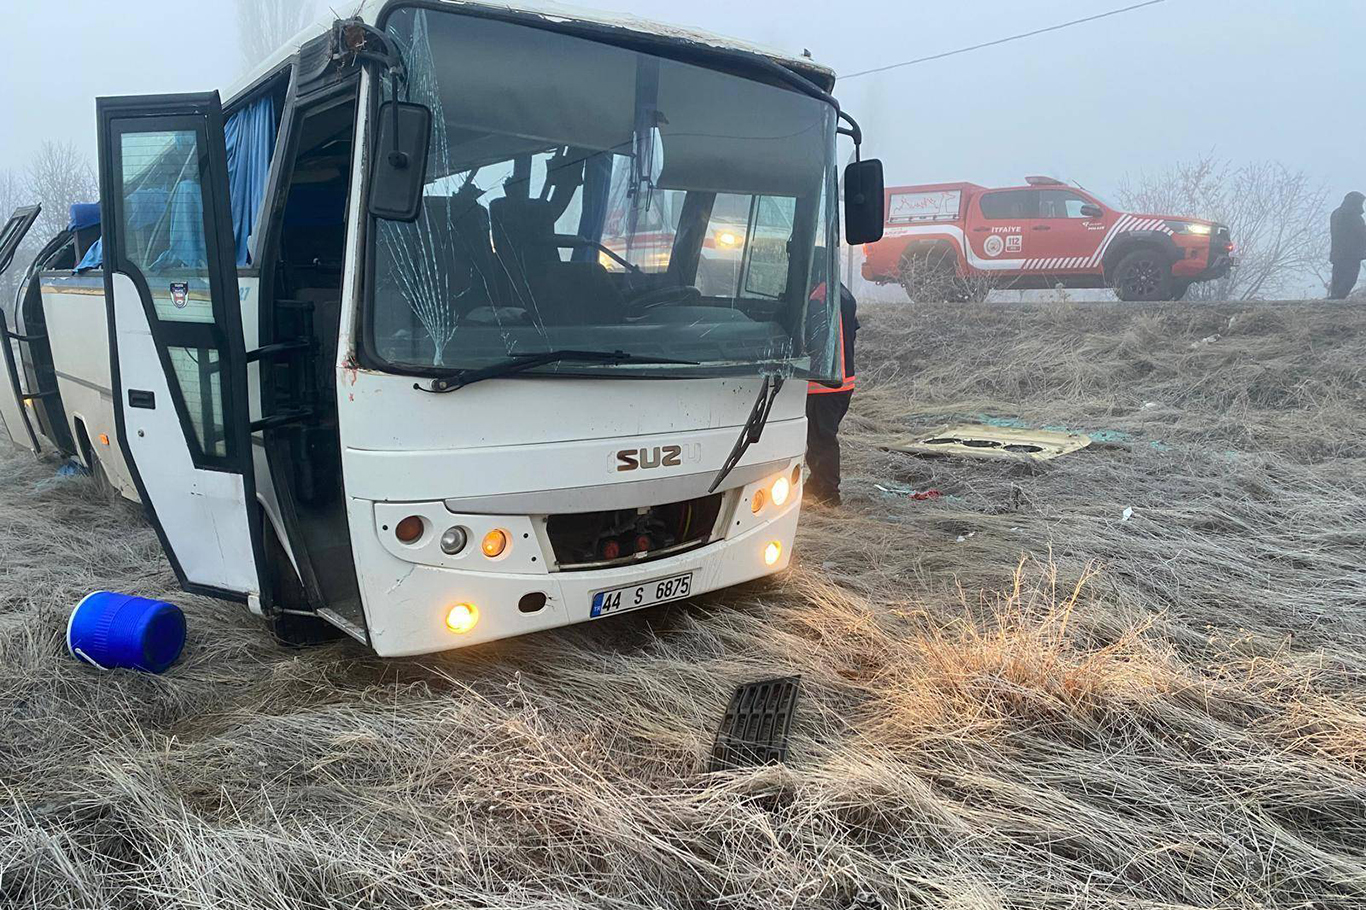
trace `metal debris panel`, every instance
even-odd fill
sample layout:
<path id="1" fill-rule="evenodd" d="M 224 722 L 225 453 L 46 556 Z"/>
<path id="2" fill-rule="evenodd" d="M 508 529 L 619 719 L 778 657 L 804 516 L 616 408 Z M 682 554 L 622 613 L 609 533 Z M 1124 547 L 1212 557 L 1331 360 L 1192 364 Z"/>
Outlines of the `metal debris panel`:
<path id="1" fill-rule="evenodd" d="M 941 428 L 931 433 L 906 437 L 887 446 L 888 450 L 920 455 L 953 455 L 992 459 L 1024 459 L 1043 461 L 1080 450 L 1090 444 L 1091 438 L 1083 434 L 1044 430 L 1024 429 L 974 424 L 967 424 Z"/>
<path id="2" fill-rule="evenodd" d="M 799 689 L 800 676 L 757 681 L 739 686 L 733 695 L 722 722 L 712 753 L 711 770 L 716 771 L 785 761 L 787 744 Z"/>

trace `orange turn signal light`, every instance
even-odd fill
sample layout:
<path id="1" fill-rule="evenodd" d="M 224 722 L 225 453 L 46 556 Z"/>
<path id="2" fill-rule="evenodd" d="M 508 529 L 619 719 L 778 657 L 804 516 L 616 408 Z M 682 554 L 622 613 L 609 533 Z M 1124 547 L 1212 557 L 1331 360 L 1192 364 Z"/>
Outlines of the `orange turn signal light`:
<path id="1" fill-rule="evenodd" d="M 400 542 L 407 544 L 415 543 L 422 535 L 424 528 L 424 520 L 419 516 L 407 516 L 399 522 L 395 529 L 395 535 Z"/>
<path id="2" fill-rule="evenodd" d="M 487 558 L 495 558 L 501 555 L 506 551 L 509 541 L 508 533 L 501 529 L 493 529 L 486 533 L 481 544 L 482 551 Z"/>

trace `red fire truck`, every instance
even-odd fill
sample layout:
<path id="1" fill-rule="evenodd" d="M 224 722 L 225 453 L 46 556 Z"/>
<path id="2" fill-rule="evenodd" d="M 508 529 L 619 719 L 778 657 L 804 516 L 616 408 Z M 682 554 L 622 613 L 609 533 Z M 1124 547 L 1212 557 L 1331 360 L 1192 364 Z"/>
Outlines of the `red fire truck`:
<path id="1" fill-rule="evenodd" d="M 1046 177 L 1028 177 L 1024 187 L 989 188 L 966 182 L 887 188 L 886 227 L 882 241 L 864 246 L 863 277 L 877 283 L 900 283 L 912 299 L 982 300 L 992 288 L 1112 288 L 1121 300 L 1181 300 L 1191 283 L 1225 277 L 1233 264 L 1233 247 L 1227 226 L 1194 218 L 1120 212 L 1083 190 Z"/>

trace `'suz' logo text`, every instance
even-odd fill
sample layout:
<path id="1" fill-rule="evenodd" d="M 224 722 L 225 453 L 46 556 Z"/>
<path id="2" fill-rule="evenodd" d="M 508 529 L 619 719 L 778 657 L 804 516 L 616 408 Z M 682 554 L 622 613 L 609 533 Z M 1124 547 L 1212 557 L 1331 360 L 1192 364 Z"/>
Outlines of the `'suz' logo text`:
<path id="1" fill-rule="evenodd" d="M 700 457 L 700 445 L 693 444 L 688 446 L 670 445 L 621 450 L 615 453 L 616 472 L 622 472 L 663 467 L 679 467 L 686 461 L 698 461 Z"/>

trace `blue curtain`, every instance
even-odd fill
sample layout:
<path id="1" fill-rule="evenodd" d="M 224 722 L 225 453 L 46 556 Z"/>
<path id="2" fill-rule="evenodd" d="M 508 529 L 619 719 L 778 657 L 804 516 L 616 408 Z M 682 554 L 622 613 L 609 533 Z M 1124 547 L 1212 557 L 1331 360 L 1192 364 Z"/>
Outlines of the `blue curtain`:
<path id="1" fill-rule="evenodd" d="M 224 128 L 237 265 L 242 266 L 249 264 L 248 244 L 259 217 L 276 137 L 277 124 L 273 97 L 265 96 L 243 107 L 225 121 Z"/>
<path id="2" fill-rule="evenodd" d="M 586 158 L 580 221 L 578 231 L 579 236 L 598 242 L 601 242 L 608 206 L 608 200 L 613 167 L 613 155 L 609 152 L 602 152 Z M 572 251 L 571 260 L 577 262 L 598 262 L 599 253 L 596 249 L 580 245 Z"/>
<path id="3" fill-rule="evenodd" d="M 171 195 L 168 203 L 169 215 L 168 246 L 148 267 L 149 271 L 199 269 L 208 267 L 203 224 L 204 217 L 202 193 L 197 173 L 193 179 L 181 181 Z M 131 225 L 137 213 L 130 211 L 129 220 Z"/>
<path id="4" fill-rule="evenodd" d="M 250 263 L 248 244 L 260 214 L 277 130 L 274 99 L 267 96 L 245 106 L 227 119 L 224 126 L 236 262 L 240 267 Z M 145 186 L 135 190 L 129 197 L 129 228 L 153 224 L 164 214 L 168 205 L 173 205 L 171 246 L 158 259 L 159 265 L 169 267 L 173 262 L 186 266 L 204 259 L 202 231 L 193 220 L 194 214 L 202 212 L 197 181 L 175 187 L 173 195 L 170 187 Z M 77 271 L 102 267 L 102 240 L 97 240 L 79 263 Z M 77 227 L 77 207 L 72 207 L 72 227 Z M 80 216 L 88 219 L 92 214 L 85 205 Z M 98 221 L 98 206 L 92 206 L 94 219 Z"/>
<path id="5" fill-rule="evenodd" d="M 101 268 L 102 264 L 102 238 L 97 238 L 78 265 L 76 271 L 79 272 L 91 269 Z"/>

